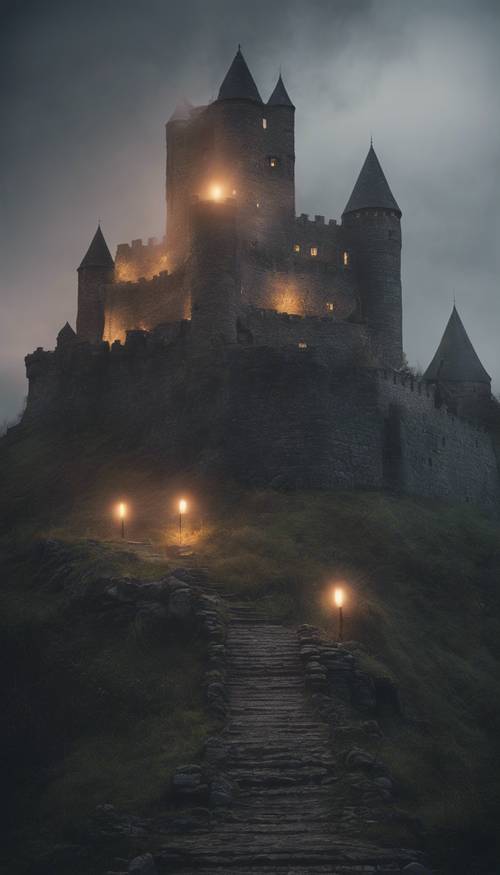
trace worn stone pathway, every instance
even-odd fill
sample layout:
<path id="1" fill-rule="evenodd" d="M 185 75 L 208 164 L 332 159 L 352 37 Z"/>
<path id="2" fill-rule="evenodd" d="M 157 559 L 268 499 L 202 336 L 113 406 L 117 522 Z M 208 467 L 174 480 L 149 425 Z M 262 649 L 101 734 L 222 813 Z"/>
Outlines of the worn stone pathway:
<path id="1" fill-rule="evenodd" d="M 161 872 L 207 875 L 227 875 L 231 873 L 258 873 L 262 875 L 355 875 L 392 875 L 417 858 L 414 852 L 397 849 L 382 849 L 365 842 L 359 832 L 359 822 L 353 815 L 343 816 L 343 809 L 350 803 L 339 785 L 329 726 L 318 717 L 306 692 L 296 630 L 270 622 L 248 607 L 233 605 L 231 609 L 226 649 L 228 710 L 224 729 L 206 756 L 218 757 L 225 776 L 238 787 L 233 804 L 197 830 L 183 835 L 171 835 L 156 860 Z"/>

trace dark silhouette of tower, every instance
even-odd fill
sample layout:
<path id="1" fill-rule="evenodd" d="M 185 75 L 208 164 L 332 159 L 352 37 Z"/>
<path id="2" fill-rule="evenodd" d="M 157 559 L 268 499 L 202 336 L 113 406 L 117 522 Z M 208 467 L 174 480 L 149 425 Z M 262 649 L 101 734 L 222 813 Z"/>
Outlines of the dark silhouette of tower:
<path id="1" fill-rule="evenodd" d="M 373 332 L 374 343 L 381 361 L 398 369 L 402 362 L 402 301 L 401 278 L 401 211 L 390 189 L 372 144 L 342 216 L 342 224 L 353 251 L 355 263 L 353 267 L 357 276 L 363 317 Z"/>
<path id="2" fill-rule="evenodd" d="M 178 106 L 166 126 L 167 150 L 166 192 L 167 198 L 167 245 L 170 267 L 175 270 L 188 258 L 190 250 L 190 203 L 193 198 L 216 199 L 235 198 L 240 239 L 243 246 L 256 247 L 265 244 L 267 249 L 278 255 L 289 254 L 295 211 L 294 176 L 294 108 L 280 76 L 269 102 L 264 104 L 240 48 L 235 57 L 220 87 L 217 99 L 207 106 L 193 107 L 185 101 Z"/>
<path id="3" fill-rule="evenodd" d="M 77 337 L 95 344 L 102 339 L 104 324 L 104 311 L 103 286 L 114 281 L 114 263 L 99 224 L 89 247 L 78 269 L 78 300 L 77 323 Z"/>

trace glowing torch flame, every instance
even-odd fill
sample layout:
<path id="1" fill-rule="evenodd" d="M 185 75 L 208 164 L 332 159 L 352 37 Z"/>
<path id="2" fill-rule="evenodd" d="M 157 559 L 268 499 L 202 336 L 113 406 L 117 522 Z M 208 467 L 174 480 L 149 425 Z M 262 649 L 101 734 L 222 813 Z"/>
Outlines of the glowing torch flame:
<path id="1" fill-rule="evenodd" d="M 339 588 L 334 589 L 333 597 L 335 605 L 340 608 L 344 605 L 344 593 L 343 589 Z"/>
<path id="2" fill-rule="evenodd" d="M 125 503 L 121 501 L 118 505 L 118 515 L 121 520 L 125 519 L 127 511 L 127 507 Z"/>
<path id="3" fill-rule="evenodd" d="M 187 509 L 187 501 L 184 499 L 180 499 L 179 504 L 179 513 L 182 514 L 186 513 Z"/>

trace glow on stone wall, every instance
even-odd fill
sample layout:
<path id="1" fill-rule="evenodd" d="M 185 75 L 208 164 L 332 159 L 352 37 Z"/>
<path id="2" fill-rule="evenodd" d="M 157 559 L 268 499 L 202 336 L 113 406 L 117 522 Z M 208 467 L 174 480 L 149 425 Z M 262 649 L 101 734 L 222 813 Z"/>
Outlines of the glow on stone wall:
<path id="1" fill-rule="evenodd" d="M 281 313 L 287 313 L 291 315 L 305 315 L 305 302 L 303 294 L 296 284 L 279 282 L 275 285 L 271 292 L 270 301 L 271 308 L 276 310 Z"/>

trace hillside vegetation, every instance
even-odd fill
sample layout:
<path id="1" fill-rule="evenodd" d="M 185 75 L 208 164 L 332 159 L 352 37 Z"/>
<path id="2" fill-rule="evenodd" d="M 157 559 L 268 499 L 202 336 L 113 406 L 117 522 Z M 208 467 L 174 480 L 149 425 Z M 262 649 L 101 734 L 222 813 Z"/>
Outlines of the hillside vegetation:
<path id="1" fill-rule="evenodd" d="M 374 493 L 341 491 L 280 493 L 269 490 L 248 490 L 204 479 L 189 472 L 171 477 L 162 472 L 161 460 L 120 454 L 120 449 L 89 439 L 22 434 L 3 445 L 0 458 L 4 520 L 1 636 L 5 679 L 19 732 L 6 740 L 15 805 L 10 810 L 25 821 L 24 834 L 31 838 L 41 823 L 44 833 L 71 835 L 99 803 L 110 802 L 129 811 L 156 811 L 162 804 L 162 791 L 174 765 L 196 755 L 209 728 L 200 692 L 203 654 L 197 641 L 140 639 L 131 628 L 105 629 L 73 611 L 69 618 L 64 586 L 57 588 L 38 578 L 35 545 L 41 538 L 59 538 L 80 552 L 82 573 L 161 576 L 173 561 L 153 562 L 141 558 L 141 543 L 121 551 L 112 506 L 120 499 L 129 504 L 128 535 L 131 541 L 150 541 L 160 555 L 177 537 L 176 501 L 181 494 L 189 501 L 185 538 L 194 554 L 174 561 L 205 567 L 218 585 L 264 606 L 269 615 L 290 623 L 312 622 L 336 635 L 330 595 L 333 583 L 342 581 L 346 591 L 345 632 L 363 665 L 377 677 L 389 679 L 399 690 L 403 715 L 388 707 L 378 715 L 385 734 L 378 750 L 395 776 L 401 806 L 421 820 L 425 842 L 449 874 L 496 871 L 494 838 L 500 811 L 500 706 L 498 688 L 500 669 L 500 524 L 472 508 Z"/>

